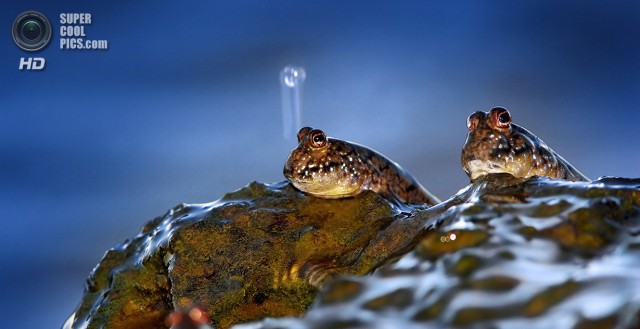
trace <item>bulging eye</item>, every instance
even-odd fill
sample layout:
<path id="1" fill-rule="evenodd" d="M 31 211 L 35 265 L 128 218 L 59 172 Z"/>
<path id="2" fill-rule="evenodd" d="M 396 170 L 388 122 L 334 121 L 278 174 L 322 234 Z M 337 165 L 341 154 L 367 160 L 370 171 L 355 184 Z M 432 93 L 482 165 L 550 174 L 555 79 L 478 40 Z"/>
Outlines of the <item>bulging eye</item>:
<path id="1" fill-rule="evenodd" d="M 325 133 L 321 130 L 315 129 L 309 133 L 310 142 L 312 147 L 318 148 L 323 147 L 326 145 L 327 141 Z"/>
<path id="2" fill-rule="evenodd" d="M 467 120 L 467 126 L 469 131 L 471 131 L 475 129 L 477 125 L 477 118 L 470 116 Z"/>
<path id="3" fill-rule="evenodd" d="M 510 121 L 510 116 L 508 112 L 506 111 L 505 111 L 499 115 L 498 118 L 499 122 L 502 124 L 508 124 Z"/>
<path id="4" fill-rule="evenodd" d="M 312 129 L 311 127 L 310 127 L 302 127 L 297 134 L 297 138 L 299 144 L 300 142 Z"/>
<path id="5" fill-rule="evenodd" d="M 481 119 L 484 118 L 485 114 L 484 112 L 478 111 L 470 115 L 467 120 L 467 127 L 469 131 L 473 131 L 478 125 Z"/>
<path id="6" fill-rule="evenodd" d="M 496 107 L 491 110 L 492 113 L 497 127 L 505 128 L 509 126 L 511 119 L 510 113 L 504 108 L 500 107 Z"/>

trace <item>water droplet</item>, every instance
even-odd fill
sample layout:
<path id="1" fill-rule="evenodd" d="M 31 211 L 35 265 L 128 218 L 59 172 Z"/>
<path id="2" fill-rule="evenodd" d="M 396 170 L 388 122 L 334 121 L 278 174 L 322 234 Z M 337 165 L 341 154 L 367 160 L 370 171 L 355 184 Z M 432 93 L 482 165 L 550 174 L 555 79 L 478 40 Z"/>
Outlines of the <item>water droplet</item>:
<path id="1" fill-rule="evenodd" d="M 288 87 L 293 88 L 299 86 L 303 83 L 306 78 L 306 73 L 303 67 L 287 66 L 281 71 L 280 76 L 281 82 Z"/>

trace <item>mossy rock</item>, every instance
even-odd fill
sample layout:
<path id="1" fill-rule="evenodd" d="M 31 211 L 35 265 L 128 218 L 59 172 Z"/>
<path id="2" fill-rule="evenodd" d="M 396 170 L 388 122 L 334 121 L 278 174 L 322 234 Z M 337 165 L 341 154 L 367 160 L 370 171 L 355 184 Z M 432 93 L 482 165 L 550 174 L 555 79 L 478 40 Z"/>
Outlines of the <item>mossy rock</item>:
<path id="1" fill-rule="evenodd" d="M 416 235 L 417 240 L 413 249 L 393 263 L 382 266 L 371 275 L 340 278 L 323 287 L 310 309 L 303 316 L 264 320 L 260 322 L 234 326 L 235 329 L 354 328 L 640 328 L 640 180 L 613 178 L 605 178 L 589 183 L 573 183 L 543 178 L 519 179 L 499 174 L 484 177 L 434 209 L 415 211 L 413 219 L 429 225 L 430 231 Z"/>
<path id="2" fill-rule="evenodd" d="M 270 185 L 253 183 L 210 204 L 181 205 L 148 223 L 136 237 L 109 251 L 87 280 L 86 294 L 64 328 L 165 328 L 164 319 L 170 311 L 198 304 L 207 310 L 217 328 L 392 328 L 519 328 L 523 327 L 612 328 L 632 328 L 640 326 L 640 180 L 607 178 L 589 183 L 573 183 L 543 178 L 517 179 L 505 173 L 481 178 L 441 204 L 431 208 L 411 208 L 391 203 L 371 191 L 348 199 L 326 200 L 304 195 L 285 183 Z M 270 318 L 247 324 L 241 323 Z"/>
<path id="3" fill-rule="evenodd" d="M 207 310 L 218 328 L 226 328 L 233 324 L 274 316 L 300 315 L 305 311 L 324 282 L 339 275 L 365 275 L 410 247 L 412 239 L 421 228 L 405 220 L 410 216 L 372 191 L 350 199 L 326 200 L 304 195 L 285 183 L 267 185 L 254 182 L 243 189 L 230 193 L 214 203 L 193 205 L 182 204 L 146 224 L 138 235 L 109 251 L 88 278 L 85 294 L 79 306 L 67 322 L 64 328 L 165 328 L 164 320 L 172 310 L 197 305 Z"/>

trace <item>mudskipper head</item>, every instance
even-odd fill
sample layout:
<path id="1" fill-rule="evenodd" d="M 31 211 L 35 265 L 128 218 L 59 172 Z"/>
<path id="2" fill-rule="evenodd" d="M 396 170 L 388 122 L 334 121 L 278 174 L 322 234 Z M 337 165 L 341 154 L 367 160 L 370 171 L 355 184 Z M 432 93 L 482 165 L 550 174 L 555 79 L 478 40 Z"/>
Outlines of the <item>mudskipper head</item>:
<path id="1" fill-rule="evenodd" d="M 363 182 L 361 177 L 356 169 L 352 167 L 353 161 L 357 156 L 356 152 L 348 143 L 327 137 L 322 130 L 305 127 L 298 132 L 298 146 L 290 154 L 286 162 L 283 173 L 286 178 L 297 188 L 306 193 L 325 198 L 339 198 L 354 195 L 358 193 Z"/>
<path id="2" fill-rule="evenodd" d="M 522 171 L 526 169 L 523 164 L 535 148 L 534 139 L 530 138 L 529 132 L 511 123 L 511 116 L 508 110 L 502 107 L 494 107 L 488 112 L 479 111 L 471 114 L 467 120 L 467 126 L 469 130 L 462 152 L 462 163 L 464 170 L 472 180 L 484 175 L 492 173 L 509 173 L 517 177 L 522 177 Z"/>

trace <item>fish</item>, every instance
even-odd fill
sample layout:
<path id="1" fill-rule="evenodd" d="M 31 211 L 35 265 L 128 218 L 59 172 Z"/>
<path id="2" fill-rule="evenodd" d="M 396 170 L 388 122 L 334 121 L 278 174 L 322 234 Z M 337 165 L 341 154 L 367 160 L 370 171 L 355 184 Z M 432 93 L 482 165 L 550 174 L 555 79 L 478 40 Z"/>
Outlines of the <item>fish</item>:
<path id="1" fill-rule="evenodd" d="M 591 181 L 538 137 L 526 129 L 512 122 L 510 113 L 505 107 L 494 107 L 488 112 L 478 111 L 471 114 L 467 120 L 468 134 L 462 150 L 461 159 L 463 168 L 472 181 L 486 174 L 499 173 L 507 173 L 519 178 L 527 178 L 535 176 L 543 176 L 558 179 L 581 182 Z"/>
<path id="2" fill-rule="evenodd" d="M 408 204 L 426 204 L 430 206 L 438 204 L 440 200 L 423 187 L 415 178 L 396 163 L 378 152 L 363 145 L 326 136 L 322 130 L 309 127 L 302 127 L 297 134 L 298 145 L 289 155 L 284 167 L 283 174 L 298 190 L 316 197 L 334 199 L 354 196 L 366 190 L 371 190 L 385 197 L 398 200 Z"/>

